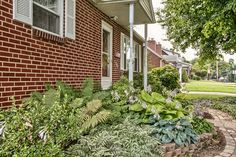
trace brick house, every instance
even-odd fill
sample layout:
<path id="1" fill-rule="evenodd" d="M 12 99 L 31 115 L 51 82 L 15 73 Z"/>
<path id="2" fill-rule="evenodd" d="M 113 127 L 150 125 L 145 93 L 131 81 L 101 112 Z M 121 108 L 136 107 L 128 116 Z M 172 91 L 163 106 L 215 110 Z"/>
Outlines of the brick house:
<path id="1" fill-rule="evenodd" d="M 154 39 L 152 39 L 148 41 L 148 69 L 150 70 L 154 68 L 161 67 L 165 65 L 165 62 L 163 58 L 163 54 L 161 44 L 156 42 Z"/>
<path id="2" fill-rule="evenodd" d="M 61 80 L 77 88 L 81 86 L 82 81 L 87 77 L 91 77 L 105 89 L 109 87 L 112 83 L 120 78 L 122 71 L 128 70 L 128 61 L 132 61 L 134 71 L 143 72 L 143 46 L 145 41 L 136 33 L 130 30 L 128 26 L 134 24 L 146 24 L 155 22 L 155 18 L 151 0 L 55 0 L 1 0 L 0 3 L 0 108 L 8 108 L 11 104 L 10 96 L 14 96 L 18 104 L 23 98 L 28 96 L 32 91 L 43 91 L 45 83 L 49 83 L 54 84 L 57 80 Z M 134 54 L 132 60 L 128 58 L 129 53 Z M 131 52 L 130 41 L 134 46 Z M 134 17 L 134 21 L 130 20 Z"/>
<path id="3" fill-rule="evenodd" d="M 161 44 L 156 42 L 154 39 L 152 39 L 148 41 L 148 56 L 147 54 L 148 62 L 148 69 L 151 70 L 151 69 L 164 66 L 168 64 L 173 66 L 177 68 L 179 72 L 180 78 L 180 82 L 182 82 L 182 76 L 183 70 L 186 70 L 187 73 L 190 77 L 190 73 L 192 65 L 186 62 L 185 62 L 184 58 L 182 58 L 180 54 L 175 52 L 174 51 L 163 48 Z"/>

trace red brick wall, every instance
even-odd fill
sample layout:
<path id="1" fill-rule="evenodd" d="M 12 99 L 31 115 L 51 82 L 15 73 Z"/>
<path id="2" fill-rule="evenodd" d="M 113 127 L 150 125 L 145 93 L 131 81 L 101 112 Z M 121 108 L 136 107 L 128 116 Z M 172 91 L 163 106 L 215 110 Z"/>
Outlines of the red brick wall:
<path id="1" fill-rule="evenodd" d="M 160 57 L 159 57 L 156 55 L 150 52 L 148 54 L 148 69 L 150 70 L 154 68 L 160 67 L 161 65 L 161 61 Z"/>
<path id="2" fill-rule="evenodd" d="M 148 44 L 149 48 L 153 50 L 153 52 L 150 52 L 149 50 L 148 55 L 148 69 L 150 70 L 154 68 L 161 67 L 163 62 L 162 62 L 160 57 L 158 56 L 162 56 L 162 51 L 161 44 L 156 42 L 154 39 L 152 39 L 148 41 Z"/>
<path id="3" fill-rule="evenodd" d="M 43 91 L 45 83 L 49 83 L 54 84 L 57 80 L 61 80 L 77 88 L 81 86 L 82 81 L 87 77 L 91 77 L 100 83 L 101 77 L 101 21 L 104 20 L 113 26 L 114 35 L 113 40 L 113 81 L 119 80 L 120 74 L 120 58 L 115 57 L 115 54 L 120 52 L 120 33 L 122 32 L 128 34 L 126 30 L 116 23 L 110 20 L 109 17 L 104 14 L 86 0 L 77 0 L 76 25 L 76 40 L 61 39 L 63 41 L 49 39 L 46 33 L 36 35 L 31 27 L 20 22 L 14 21 L 12 13 L 13 4 L 13 0 L 1 0 L 0 3 L 0 107 L 3 108 L 9 107 L 11 104 L 10 96 L 14 96 L 19 104 L 21 99 L 28 96 L 33 91 Z"/>

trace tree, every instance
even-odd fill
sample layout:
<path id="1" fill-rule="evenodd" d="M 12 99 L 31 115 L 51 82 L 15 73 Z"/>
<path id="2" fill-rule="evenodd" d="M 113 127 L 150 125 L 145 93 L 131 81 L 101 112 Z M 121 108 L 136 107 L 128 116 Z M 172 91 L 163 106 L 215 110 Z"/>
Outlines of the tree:
<path id="1" fill-rule="evenodd" d="M 164 0 L 165 7 L 158 12 L 159 18 L 160 23 L 167 28 L 167 35 L 169 39 L 172 43 L 175 48 L 179 50 L 185 51 L 188 47 L 192 47 L 198 51 L 201 58 L 216 59 L 217 55 L 222 52 L 229 53 L 234 53 L 236 49 L 236 4 L 235 0 Z"/>

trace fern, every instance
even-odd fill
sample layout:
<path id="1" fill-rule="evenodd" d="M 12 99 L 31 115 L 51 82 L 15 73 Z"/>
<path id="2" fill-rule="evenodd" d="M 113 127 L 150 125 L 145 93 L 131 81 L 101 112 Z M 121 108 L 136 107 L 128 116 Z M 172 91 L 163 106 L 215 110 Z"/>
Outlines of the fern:
<path id="1" fill-rule="evenodd" d="M 86 100 L 84 101 L 88 100 L 87 101 L 91 100 L 91 99 L 93 95 L 93 91 L 94 87 L 93 83 L 93 79 L 89 78 L 87 78 L 83 83 L 81 91 L 81 97 L 82 97 Z"/>
<path id="2" fill-rule="evenodd" d="M 82 127 L 82 131 L 87 131 L 89 129 L 93 128 L 99 124 L 99 123 L 103 123 L 110 117 L 111 113 L 108 111 L 104 111 L 106 110 L 102 111 L 93 116 L 88 118 L 83 124 Z"/>
<path id="3" fill-rule="evenodd" d="M 82 124 L 82 128 L 81 130 L 82 132 L 86 131 L 91 128 L 93 128 L 100 123 L 102 123 L 106 121 L 109 117 L 111 114 L 110 112 L 105 110 L 99 111 L 101 109 L 102 105 L 102 104 L 101 100 L 93 100 L 89 102 L 88 102 L 86 106 L 85 107 L 81 109 L 80 115 L 80 119 Z"/>

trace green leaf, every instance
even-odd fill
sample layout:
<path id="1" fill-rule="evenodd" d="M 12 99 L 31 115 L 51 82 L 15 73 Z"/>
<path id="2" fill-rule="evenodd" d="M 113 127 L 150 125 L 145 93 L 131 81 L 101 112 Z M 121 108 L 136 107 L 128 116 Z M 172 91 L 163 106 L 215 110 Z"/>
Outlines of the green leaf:
<path id="1" fill-rule="evenodd" d="M 132 111 L 134 111 L 139 112 L 144 110 L 144 109 L 141 104 L 137 103 L 136 104 L 130 105 L 129 109 Z"/>
<path id="2" fill-rule="evenodd" d="M 152 104 L 153 103 L 153 99 L 152 96 L 151 96 L 146 92 L 144 91 L 145 90 L 141 91 L 141 98 L 145 101 Z"/>

